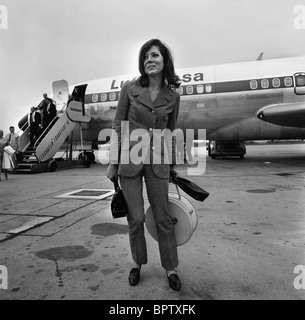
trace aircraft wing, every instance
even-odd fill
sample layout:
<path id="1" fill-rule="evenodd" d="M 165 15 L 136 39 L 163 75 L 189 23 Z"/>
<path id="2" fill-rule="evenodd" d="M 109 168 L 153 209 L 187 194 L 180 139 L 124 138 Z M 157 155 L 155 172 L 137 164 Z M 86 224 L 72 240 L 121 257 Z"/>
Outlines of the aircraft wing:
<path id="1" fill-rule="evenodd" d="M 305 102 L 297 102 L 295 103 L 287 103 L 270 105 L 265 107 L 261 109 L 257 112 L 257 117 L 261 120 L 274 124 L 285 126 L 294 127 L 305 127 Z"/>

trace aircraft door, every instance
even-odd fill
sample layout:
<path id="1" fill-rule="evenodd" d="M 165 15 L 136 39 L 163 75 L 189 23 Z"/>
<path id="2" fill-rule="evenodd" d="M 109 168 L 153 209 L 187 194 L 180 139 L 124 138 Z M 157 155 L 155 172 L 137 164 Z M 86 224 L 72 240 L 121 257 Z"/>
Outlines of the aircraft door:
<path id="1" fill-rule="evenodd" d="M 85 104 L 84 106 L 85 100 L 85 93 L 87 86 L 87 84 L 83 84 L 85 85 L 81 85 L 75 86 L 75 87 L 72 93 L 71 97 L 68 102 L 68 105 L 72 100 L 82 102 L 82 114 L 84 117 L 85 113 Z"/>
<path id="2" fill-rule="evenodd" d="M 305 73 L 303 72 L 299 72 L 294 75 L 295 85 L 294 89 L 296 94 L 301 95 L 305 95 Z"/>

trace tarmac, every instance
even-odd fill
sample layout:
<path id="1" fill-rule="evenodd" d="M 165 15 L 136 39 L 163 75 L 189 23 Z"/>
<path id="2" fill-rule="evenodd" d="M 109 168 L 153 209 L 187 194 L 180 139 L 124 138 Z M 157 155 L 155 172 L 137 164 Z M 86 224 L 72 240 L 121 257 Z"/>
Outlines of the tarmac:
<path id="1" fill-rule="evenodd" d="M 192 201 L 198 213 L 198 225 L 189 241 L 178 247 L 179 261 L 178 273 L 182 283 L 181 292 L 170 290 L 164 269 L 161 267 L 157 243 L 147 231 L 148 263 L 142 267 L 140 281 L 136 287 L 131 287 L 128 282 L 131 261 L 126 218 L 113 219 L 110 210 L 111 196 L 99 200 L 98 189 L 113 190 L 113 185 L 105 175 L 107 166 L 96 163 L 89 168 L 80 167 L 36 174 L 9 174 L 9 179 L 0 181 L 0 300 L 176 300 L 241 300 L 305 300 L 305 275 L 300 272 L 305 264 L 305 206 L 304 202 L 305 164 L 305 144 L 247 146 L 247 154 L 243 160 L 237 158 L 207 159 L 205 172 L 193 171 L 194 167 L 186 164 L 178 166 L 177 170 L 180 176 L 189 179 L 211 193 L 204 202 L 196 201 L 181 193 Z M 85 198 L 86 192 L 91 189 L 96 190 L 96 197 Z M 171 191 L 175 191 L 175 186 L 170 184 Z M 146 208 L 148 203 L 145 195 Z"/>

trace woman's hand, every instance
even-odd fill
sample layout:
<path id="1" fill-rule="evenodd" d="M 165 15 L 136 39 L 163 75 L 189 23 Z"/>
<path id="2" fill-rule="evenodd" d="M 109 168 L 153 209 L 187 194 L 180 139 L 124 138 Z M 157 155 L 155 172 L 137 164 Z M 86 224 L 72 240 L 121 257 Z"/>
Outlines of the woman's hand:
<path id="1" fill-rule="evenodd" d="M 174 183 L 173 181 L 173 177 L 177 177 L 178 176 L 178 172 L 173 168 L 175 167 L 170 167 L 170 174 L 169 181 L 170 183 Z"/>
<path id="2" fill-rule="evenodd" d="M 118 173 L 118 165 L 116 164 L 109 164 L 106 174 L 108 179 L 109 178 L 112 182 L 117 179 Z"/>

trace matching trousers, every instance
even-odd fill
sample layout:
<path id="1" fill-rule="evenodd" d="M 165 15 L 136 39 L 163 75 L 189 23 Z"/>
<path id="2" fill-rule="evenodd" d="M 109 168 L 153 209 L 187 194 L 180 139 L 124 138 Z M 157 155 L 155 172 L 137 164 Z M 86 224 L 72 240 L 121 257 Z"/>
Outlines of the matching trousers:
<path id="1" fill-rule="evenodd" d="M 144 230 L 145 217 L 143 193 L 143 179 L 144 177 L 149 203 L 150 203 L 156 226 L 158 238 L 158 243 L 162 267 L 167 270 L 174 270 L 178 265 L 178 257 L 176 240 L 174 231 L 174 227 L 170 218 L 169 207 L 168 205 L 169 201 L 168 195 L 169 187 L 169 182 L 167 178 L 163 179 L 156 176 L 153 171 L 151 164 L 144 164 L 142 169 L 137 175 L 130 177 L 120 176 L 121 187 L 123 191 L 129 212 L 127 219 L 129 228 L 129 237 L 132 256 L 135 263 L 140 264 L 147 264 L 147 247 L 145 237 L 145 228 Z"/>

